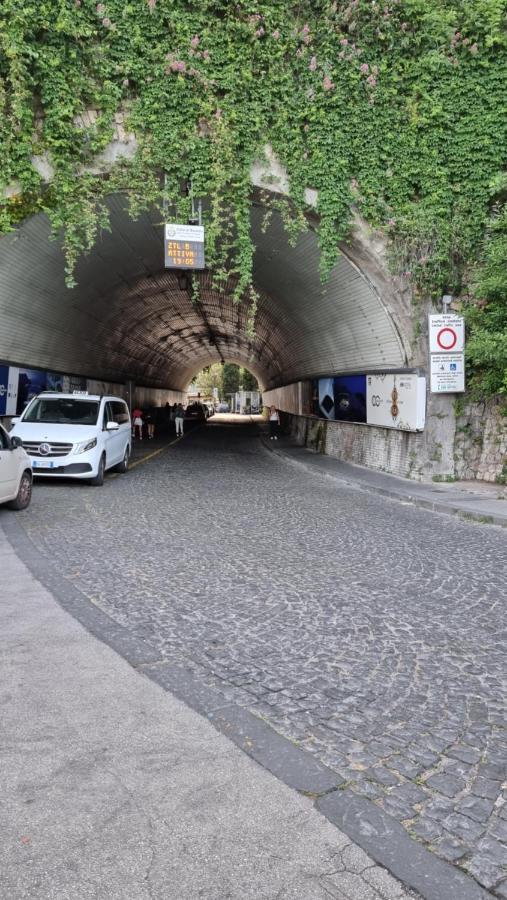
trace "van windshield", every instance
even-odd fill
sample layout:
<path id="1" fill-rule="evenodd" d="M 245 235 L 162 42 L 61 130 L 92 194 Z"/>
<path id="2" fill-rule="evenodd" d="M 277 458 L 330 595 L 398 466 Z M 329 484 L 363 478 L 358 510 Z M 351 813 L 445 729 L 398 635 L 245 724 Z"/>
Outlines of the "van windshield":
<path id="1" fill-rule="evenodd" d="M 54 424 L 95 425 L 97 421 L 100 404 L 96 401 L 66 398 L 40 398 L 33 401 L 23 418 L 22 422 Z"/>

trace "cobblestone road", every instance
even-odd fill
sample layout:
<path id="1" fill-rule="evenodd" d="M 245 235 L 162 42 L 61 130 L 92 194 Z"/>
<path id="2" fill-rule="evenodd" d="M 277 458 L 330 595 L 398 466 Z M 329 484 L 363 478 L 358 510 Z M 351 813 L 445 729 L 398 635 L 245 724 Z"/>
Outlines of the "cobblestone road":
<path id="1" fill-rule="evenodd" d="M 421 510 L 307 474 L 262 448 L 255 427 L 212 423 L 123 477 L 108 478 L 103 489 L 55 483 L 37 485 L 31 510 L 18 517 L 35 544 L 53 559 L 60 572 L 117 621 L 157 647 L 164 657 L 186 660 L 229 699 L 254 711 L 341 775 L 345 789 L 371 799 L 440 856 L 463 868 L 499 897 L 507 898 L 507 815 L 505 717 L 505 631 L 507 544 L 505 532 Z"/>

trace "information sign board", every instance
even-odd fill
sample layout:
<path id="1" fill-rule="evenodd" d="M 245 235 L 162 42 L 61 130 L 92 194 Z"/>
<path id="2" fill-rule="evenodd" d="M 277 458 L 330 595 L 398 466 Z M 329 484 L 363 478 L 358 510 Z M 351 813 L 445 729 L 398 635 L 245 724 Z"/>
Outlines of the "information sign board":
<path id="1" fill-rule="evenodd" d="M 425 423 L 426 395 L 426 379 L 416 374 L 402 374 L 391 374 L 368 375 L 366 380 L 367 402 L 366 420 L 368 424 L 408 431 L 423 431 Z"/>
<path id="2" fill-rule="evenodd" d="M 429 315 L 429 333 L 430 353 L 456 353 L 464 350 L 464 342 L 465 330 L 463 317 L 457 315 L 445 314 Z"/>
<path id="3" fill-rule="evenodd" d="M 437 353 L 431 354 L 431 393 L 456 393 L 465 392 L 464 352 L 459 353 Z"/>
<path id="4" fill-rule="evenodd" d="M 205 269 L 204 246 L 204 226 L 198 226 L 186 225 L 175 223 L 165 225 L 164 247 L 165 267 L 175 269 Z"/>

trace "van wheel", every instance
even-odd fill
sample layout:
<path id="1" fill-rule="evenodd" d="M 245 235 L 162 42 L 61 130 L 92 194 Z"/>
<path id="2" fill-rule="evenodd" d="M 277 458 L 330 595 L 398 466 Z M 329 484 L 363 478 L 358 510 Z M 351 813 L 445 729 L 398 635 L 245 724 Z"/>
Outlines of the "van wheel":
<path id="1" fill-rule="evenodd" d="M 122 462 L 118 464 L 115 468 L 116 472 L 123 473 L 127 472 L 129 463 L 130 449 L 129 445 L 127 444 Z"/>
<path id="2" fill-rule="evenodd" d="M 105 466 L 105 456 L 104 453 L 101 457 L 97 474 L 95 477 L 89 480 L 89 484 L 93 486 L 101 486 L 104 484 Z"/>
<path id="3" fill-rule="evenodd" d="M 27 508 L 30 503 L 32 492 L 32 477 L 31 472 L 25 471 L 22 476 L 16 498 L 9 502 L 7 505 L 10 509 L 17 510 L 22 510 Z"/>

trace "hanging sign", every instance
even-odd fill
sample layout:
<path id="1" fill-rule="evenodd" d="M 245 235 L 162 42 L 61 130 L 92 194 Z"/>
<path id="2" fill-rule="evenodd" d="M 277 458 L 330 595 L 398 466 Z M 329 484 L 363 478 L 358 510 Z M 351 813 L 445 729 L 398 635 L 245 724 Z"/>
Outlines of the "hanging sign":
<path id="1" fill-rule="evenodd" d="M 205 269 L 204 246 L 204 227 L 174 223 L 165 224 L 164 248 L 165 260 L 165 268 L 176 269 Z"/>
<path id="2" fill-rule="evenodd" d="M 464 359 L 464 353 L 449 353 L 437 353 L 431 354 L 431 393 L 453 393 L 464 392 L 465 388 Z"/>
<path id="3" fill-rule="evenodd" d="M 463 317 L 457 315 L 445 314 L 429 316 L 429 333 L 430 353 L 456 353 L 464 350 L 464 340 L 465 330 Z"/>

